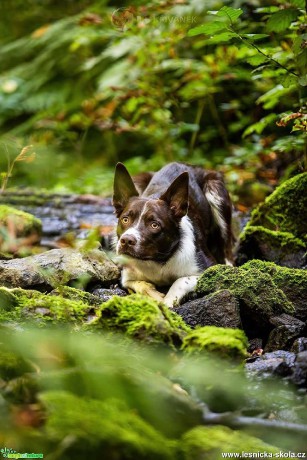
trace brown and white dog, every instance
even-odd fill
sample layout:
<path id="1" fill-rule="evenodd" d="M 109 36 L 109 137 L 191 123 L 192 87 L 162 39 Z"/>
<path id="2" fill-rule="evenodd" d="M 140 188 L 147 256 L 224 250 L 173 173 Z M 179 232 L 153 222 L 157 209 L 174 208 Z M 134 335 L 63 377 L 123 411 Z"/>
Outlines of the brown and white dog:
<path id="1" fill-rule="evenodd" d="M 180 163 L 171 163 L 156 173 L 148 173 L 138 176 L 133 180 L 122 163 L 118 163 L 115 172 L 113 203 L 118 219 L 116 246 L 116 254 L 124 256 L 121 285 L 138 293 L 150 296 L 159 301 L 163 301 L 170 308 L 186 294 L 195 288 L 199 275 L 211 265 L 219 263 L 232 265 L 232 254 L 233 236 L 231 226 L 231 215 L 232 205 L 221 175 L 217 172 L 207 171 L 201 168 Z M 165 296 L 155 288 L 171 286 Z"/>

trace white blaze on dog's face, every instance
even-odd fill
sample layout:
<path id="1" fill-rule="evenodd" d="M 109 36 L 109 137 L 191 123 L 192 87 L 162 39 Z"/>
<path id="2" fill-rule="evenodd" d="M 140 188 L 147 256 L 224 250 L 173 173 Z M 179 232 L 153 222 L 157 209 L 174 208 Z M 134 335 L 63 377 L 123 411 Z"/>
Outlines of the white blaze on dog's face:
<path id="1" fill-rule="evenodd" d="M 188 182 L 189 178 L 188 173 L 182 173 L 174 180 L 165 193 L 158 198 L 150 198 L 140 197 L 130 176 L 123 164 L 119 163 L 116 168 L 114 183 L 114 187 L 113 204 L 115 208 L 118 219 L 117 233 L 118 239 L 117 248 L 117 253 L 143 260 L 153 260 L 159 262 L 166 262 L 178 247 L 180 240 L 180 222 L 182 217 L 187 214 L 188 206 Z"/>

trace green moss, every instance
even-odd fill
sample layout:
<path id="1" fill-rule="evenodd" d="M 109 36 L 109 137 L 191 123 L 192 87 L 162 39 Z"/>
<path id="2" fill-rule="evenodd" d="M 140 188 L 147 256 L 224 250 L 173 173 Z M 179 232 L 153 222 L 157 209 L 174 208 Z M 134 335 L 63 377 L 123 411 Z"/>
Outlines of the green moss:
<path id="1" fill-rule="evenodd" d="M 183 338 L 190 329 L 183 321 L 180 316 L 173 312 L 163 305 L 149 298 L 138 295 L 132 295 L 124 297 L 116 296 L 101 305 L 97 320 L 94 321 L 92 325 L 96 326 L 98 325 L 104 328 L 112 330 L 125 332 L 129 336 L 146 342 L 155 343 L 159 343 L 163 342 L 172 345 L 181 344 Z"/>
<path id="2" fill-rule="evenodd" d="M 254 226 L 248 225 L 245 230 L 240 239 L 242 243 L 254 236 L 259 242 L 266 243 L 275 248 L 286 248 L 288 253 L 301 251 L 302 250 L 304 251 L 306 247 L 305 243 L 300 239 L 291 234 L 293 233 L 270 230 L 262 226 Z"/>
<path id="3" fill-rule="evenodd" d="M 282 290 L 287 297 L 293 304 L 295 308 L 296 315 L 303 320 L 307 319 L 306 303 L 307 283 L 307 271 L 302 269 L 294 269 L 285 267 L 281 267 L 271 262 L 266 262 L 258 260 L 253 260 L 240 267 L 240 269 L 245 270 L 255 269 L 270 276 L 274 284 L 281 290 Z"/>
<path id="4" fill-rule="evenodd" d="M 254 210 L 247 228 L 254 226 L 262 226 L 274 231 L 287 232 L 291 233 L 295 237 L 307 241 L 306 222 L 302 216 L 306 215 L 307 209 L 307 173 L 303 173 L 288 180 L 278 187 L 258 208 Z"/>
<path id="5" fill-rule="evenodd" d="M 73 439 L 72 443 L 67 444 L 65 451 L 60 455 L 63 460 L 69 459 L 100 458 L 99 453 L 108 460 L 127 459 L 149 460 L 162 459 L 174 459 L 174 451 L 176 443 L 167 439 L 146 422 L 134 411 L 129 410 L 125 403 L 114 399 L 103 401 L 79 397 L 67 392 L 60 391 L 56 392 L 46 392 L 41 395 L 41 399 L 47 410 L 47 419 L 44 431 L 49 442 L 53 442 L 55 447 L 64 439 Z"/>
<path id="6" fill-rule="evenodd" d="M 42 229 L 42 224 L 40 220 L 32 215 L 23 211 L 14 208 L 6 205 L 0 205 L 0 223 L 6 226 L 9 220 L 13 223 L 16 236 L 27 236 L 33 234 L 41 235 Z"/>
<path id="7" fill-rule="evenodd" d="M 25 361 L 14 353 L 6 349 L 4 345 L 0 344 L 0 378 L 4 380 L 9 380 L 16 377 L 21 375 L 25 372 L 29 371 L 30 367 Z"/>
<path id="8" fill-rule="evenodd" d="M 8 311 L 15 307 L 17 303 L 17 299 L 15 295 L 14 294 L 14 290 L 9 289 L 4 287 L 0 287 L 0 311 Z"/>
<path id="9" fill-rule="evenodd" d="M 83 291 L 80 289 L 75 288 L 67 286 L 61 286 L 61 287 L 54 289 L 50 294 L 50 295 L 59 296 L 66 299 L 77 301 L 91 305 L 98 306 L 102 303 L 100 298 L 88 292 Z"/>
<path id="10" fill-rule="evenodd" d="M 46 295 L 34 290 L 25 290 L 18 288 L 12 289 L 4 288 L 0 288 L 0 321 L 13 321 L 24 322 L 33 319 L 39 319 L 40 323 L 48 323 L 52 322 L 57 323 L 69 322 L 74 323 L 80 323 L 87 319 L 88 314 L 91 309 L 91 306 L 81 301 L 67 299 L 62 297 L 51 295 Z"/>
<path id="11" fill-rule="evenodd" d="M 198 293 L 204 295 L 223 289 L 229 289 L 238 299 L 241 307 L 247 307 L 249 312 L 253 312 L 254 319 L 258 316 L 267 318 L 284 312 L 290 314 L 294 312 L 294 306 L 287 298 L 283 291 L 277 287 L 269 273 L 264 270 L 259 270 L 257 266 L 252 265 L 248 267 L 244 266 L 238 268 L 221 265 L 216 265 L 207 269 L 203 274 L 199 280 L 196 289 Z"/>
<path id="12" fill-rule="evenodd" d="M 222 328 L 214 326 L 207 326 L 198 328 L 186 335 L 183 342 L 182 349 L 189 353 L 204 351 L 217 353 L 221 358 L 242 358 L 246 357 L 247 339 L 243 331 L 238 329 Z"/>
<path id="13" fill-rule="evenodd" d="M 235 431 L 223 426 L 206 427 L 202 426 L 197 426 L 183 435 L 181 443 L 181 450 L 183 454 L 183 460 L 220 460 L 222 457 L 222 453 L 237 453 L 241 455 L 242 451 L 253 453 L 279 453 L 280 449 L 267 444 L 260 440 L 241 431 Z"/>
<path id="14" fill-rule="evenodd" d="M 32 298 L 28 298 L 25 296 L 20 298 L 18 305 L 24 316 L 35 317 L 48 322 L 60 323 L 63 322 L 80 323 L 85 320 L 91 308 L 88 304 L 78 301 L 71 300 L 56 296 L 44 295 L 42 294 L 38 297 Z"/>
<path id="15" fill-rule="evenodd" d="M 21 319 L 21 311 L 18 306 L 19 304 L 19 297 L 24 295 L 27 296 L 31 296 L 34 291 L 25 291 L 22 289 L 16 288 L 18 289 L 11 289 L 4 287 L 0 287 L 0 323 L 10 321 L 17 321 Z"/>

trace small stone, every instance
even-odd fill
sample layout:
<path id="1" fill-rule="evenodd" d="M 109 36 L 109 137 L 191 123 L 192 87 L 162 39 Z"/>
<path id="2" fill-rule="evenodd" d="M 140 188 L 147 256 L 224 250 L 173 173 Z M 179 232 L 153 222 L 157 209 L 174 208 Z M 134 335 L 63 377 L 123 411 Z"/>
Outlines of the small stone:
<path id="1" fill-rule="evenodd" d="M 127 293 L 123 290 L 119 288 L 111 289 L 97 288 L 92 291 L 92 294 L 99 298 L 101 302 L 105 302 L 112 298 L 115 295 L 122 297 L 127 296 Z"/>

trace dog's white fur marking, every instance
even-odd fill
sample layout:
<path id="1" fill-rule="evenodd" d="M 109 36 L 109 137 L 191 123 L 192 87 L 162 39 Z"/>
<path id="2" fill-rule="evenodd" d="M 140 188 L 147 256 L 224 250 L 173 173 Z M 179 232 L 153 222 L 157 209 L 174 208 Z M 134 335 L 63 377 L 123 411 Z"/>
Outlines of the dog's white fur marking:
<path id="1" fill-rule="evenodd" d="M 192 275 L 199 275 L 201 272 L 198 266 L 196 258 L 196 250 L 194 240 L 194 235 L 192 225 L 190 219 L 186 216 L 184 216 L 181 221 L 180 225 L 182 234 L 180 246 L 169 260 L 163 264 L 153 261 L 140 260 L 127 257 L 127 266 L 124 268 L 122 276 L 122 282 L 124 286 L 127 281 L 136 280 L 150 282 L 161 286 L 170 284 L 180 277 Z"/>
<path id="2" fill-rule="evenodd" d="M 205 194 L 210 206 L 213 213 L 214 219 L 218 225 L 221 231 L 222 235 L 224 239 L 227 239 L 227 225 L 222 215 L 221 210 L 221 206 L 223 201 L 221 196 L 219 194 L 217 188 L 216 190 L 214 186 L 211 182 L 211 184 L 208 184 Z"/>
<path id="3" fill-rule="evenodd" d="M 199 276 L 189 276 L 185 277 L 182 277 L 176 280 L 171 287 L 163 300 L 164 303 L 171 309 L 174 305 L 174 304 L 179 302 L 186 294 L 194 290 L 196 286 Z"/>
<path id="4" fill-rule="evenodd" d="M 228 266 L 234 266 L 233 262 L 226 258 L 225 260 L 225 264 Z"/>
<path id="5" fill-rule="evenodd" d="M 139 230 L 140 224 L 145 213 L 146 213 L 148 206 L 149 202 L 154 200 L 148 200 L 145 204 L 142 211 L 141 211 L 140 215 L 136 224 L 128 229 L 122 234 L 120 239 L 118 241 L 116 247 L 117 252 L 119 251 L 120 245 L 120 240 L 123 236 L 128 235 L 134 235 L 137 241 L 136 244 L 136 252 L 139 248 L 139 242 L 141 238 L 141 234 Z"/>

